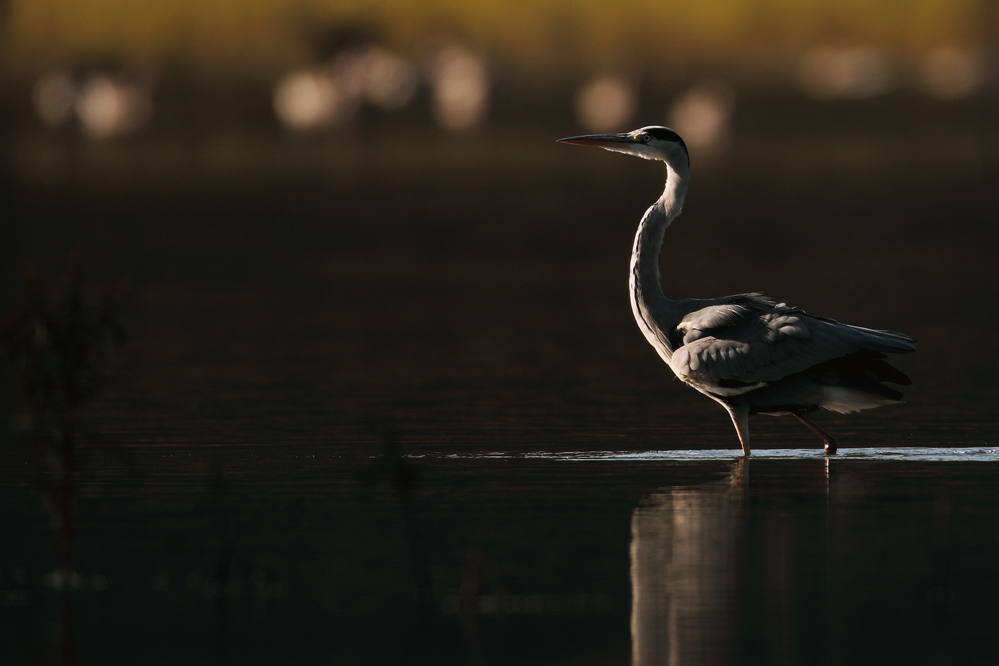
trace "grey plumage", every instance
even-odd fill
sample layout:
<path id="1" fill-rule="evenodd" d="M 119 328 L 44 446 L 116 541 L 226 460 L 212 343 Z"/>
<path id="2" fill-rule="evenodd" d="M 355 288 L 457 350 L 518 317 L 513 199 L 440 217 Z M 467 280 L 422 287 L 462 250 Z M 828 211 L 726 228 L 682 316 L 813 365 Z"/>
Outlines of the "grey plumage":
<path id="1" fill-rule="evenodd" d="M 640 222 L 632 254 L 630 286 L 633 313 L 642 332 L 679 379 L 723 405 L 730 415 L 746 456 L 750 453 L 748 418 L 750 414 L 794 415 L 823 438 L 828 453 L 835 453 L 836 441 L 808 420 L 804 415 L 819 408 L 844 413 L 901 401 L 902 393 L 881 383 L 912 384 L 907 376 L 885 360 L 887 354 L 902 354 L 914 351 L 914 340 L 904 334 L 857 327 L 813 315 L 754 293 L 711 299 L 668 300 L 661 290 L 658 260 L 664 232 L 680 212 L 686 193 L 689 174 L 689 157 L 683 141 L 673 131 L 662 127 L 646 127 L 630 133 L 571 137 L 560 142 L 595 146 L 666 163 L 668 179 L 662 196 L 648 210 Z"/>

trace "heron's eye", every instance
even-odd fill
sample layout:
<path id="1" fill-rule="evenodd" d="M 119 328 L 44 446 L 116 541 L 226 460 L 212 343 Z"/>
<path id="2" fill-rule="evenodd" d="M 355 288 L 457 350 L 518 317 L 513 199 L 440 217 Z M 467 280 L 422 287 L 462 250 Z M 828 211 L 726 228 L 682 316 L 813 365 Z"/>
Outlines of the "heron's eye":
<path id="1" fill-rule="evenodd" d="M 644 134 L 640 137 L 642 141 L 647 143 L 651 140 L 651 136 L 648 134 Z"/>

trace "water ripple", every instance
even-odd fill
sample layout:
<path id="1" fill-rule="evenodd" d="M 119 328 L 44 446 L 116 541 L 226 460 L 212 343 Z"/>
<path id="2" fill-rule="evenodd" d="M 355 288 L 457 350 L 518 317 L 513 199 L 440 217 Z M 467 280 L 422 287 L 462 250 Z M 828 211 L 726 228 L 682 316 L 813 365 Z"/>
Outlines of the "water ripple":
<path id="1" fill-rule="evenodd" d="M 580 461 L 693 461 L 730 460 L 741 458 L 743 454 L 737 449 L 709 449 L 701 450 L 615 451 L 564 451 L 560 452 L 544 451 L 521 453 L 493 452 L 463 453 L 430 453 L 411 457 L 447 459 L 528 459 Z M 828 457 L 834 460 L 870 460 L 948 462 L 999 461 L 999 448 L 993 447 L 930 448 L 916 447 L 873 448 L 841 448 L 838 454 Z M 821 449 L 756 449 L 752 455 L 752 459 L 815 459 L 827 457 Z"/>

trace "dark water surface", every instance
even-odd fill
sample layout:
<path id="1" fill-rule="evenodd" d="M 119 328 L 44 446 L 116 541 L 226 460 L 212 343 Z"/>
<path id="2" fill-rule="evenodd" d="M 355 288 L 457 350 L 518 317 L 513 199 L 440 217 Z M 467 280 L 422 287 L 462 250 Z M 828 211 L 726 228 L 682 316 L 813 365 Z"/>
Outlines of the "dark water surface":
<path id="1" fill-rule="evenodd" d="M 260 149 L 268 157 L 219 175 L 213 164 L 237 159 L 218 146 L 179 149 L 165 176 L 123 148 L 68 154 L 31 145 L 19 154 L 15 211 L 4 252 L 7 302 L 15 299 L 17 267 L 30 259 L 54 276 L 70 247 L 81 246 L 94 284 L 128 273 L 136 285 L 131 361 L 87 409 L 84 429 L 90 452 L 80 474 L 75 558 L 77 653 L 80 664 L 736 664 L 985 664 L 999 661 L 992 635 L 999 618 L 999 503 L 995 371 L 997 213 L 996 162 L 984 148 L 928 158 L 905 142 L 742 144 L 727 162 L 695 169 L 685 214 L 668 234 L 663 260 L 664 290 L 671 296 L 708 296 L 759 290 L 823 316 L 910 333 L 920 350 L 897 363 L 915 379 L 904 404 L 850 416 L 817 416 L 840 441 L 842 454 L 827 462 L 815 437 L 791 419 L 754 419 L 754 458 L 744 463 L 725 412 L 677 382 L 637 332 L 628 307 L 626 271 L 634 225 L 663 185 L 658 165 L 553 145 L 542 131 L 536 140 L 501 135 L 397 149 L 376 144 Z M 5 431 L 0 485 L 0 662 L 53 664 L 60 635 L 56 594 L 44 581 L 56 565 L 55 537 L 28 464 Z"/>

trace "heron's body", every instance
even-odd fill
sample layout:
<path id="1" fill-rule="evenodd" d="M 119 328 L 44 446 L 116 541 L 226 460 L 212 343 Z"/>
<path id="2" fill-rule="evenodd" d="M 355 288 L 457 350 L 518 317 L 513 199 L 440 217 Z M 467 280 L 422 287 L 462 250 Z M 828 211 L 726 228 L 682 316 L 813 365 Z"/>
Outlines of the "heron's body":
<path id="1" fill-rule="evenodd" d="M 642 333 L 680 380 L 720 403 L 729 412 L 746 455 L 750 453 L 748 418 L 750 414 L 794 415 L 824 439 L 828 452 L 835 453 L 836 442 L 803 416 L 818 409 L 846 413 L 899 402 L 903 394 L 881 383 L 887 381 L 908 386 L 910 379 L 883 359 L 887 353 L 907 353 L 914 350 L 913 340 L 902 334 L 861 328 L 810 315 L 754 293 L 711 299 L 668 300 L 660 286 L 659 257 L 665 230 L 680 213 L 688 187 L 689 161 L 683 141 L 669 128 L 649 127 L 626 134 L 573 137 L 562 142 L 597 146 L 667 163 L 667 182 L 662 196 L 650 207 L 642 219 L 635 238 L 630 271 L 630 290 L 633 313 Z"/>

